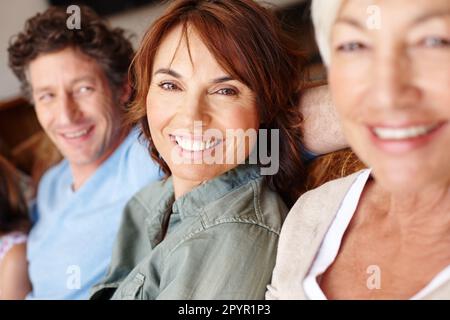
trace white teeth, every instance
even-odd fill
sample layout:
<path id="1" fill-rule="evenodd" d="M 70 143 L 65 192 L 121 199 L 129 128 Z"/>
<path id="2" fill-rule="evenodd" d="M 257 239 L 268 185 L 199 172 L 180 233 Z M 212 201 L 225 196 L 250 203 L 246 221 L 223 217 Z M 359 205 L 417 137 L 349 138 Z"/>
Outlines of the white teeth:
<path id="1" fill-rule="evenodd" d="M 375 134 L 380 138 L 384 140 L 400 140 L 414 138 L 425 135 L 437 127 L 437 125 L 433 125 L 429 126 L 418 126 L 406 128 L 374 128 Z"/>
<path id="2" fill-rule="evenodd" d="M 86 130 L 77 131 L 79 132 L 67 133 L 63 134 L 65 138 L 73 139 L 81 137 L 87 134 L 88 133 L 88 129 L 84 129 Z"/>
<path id="3" fill-rule="evenodd" d="M 186 150 L 195 152 L 202 151 L 212 148 L 218 145 L 219 141 L 213 138 L 209 139 L 208 141 L 192 140 L 188 138 L 180 136 L 175 136 L 175 139 L 177 143 L 181 148 Z"/>

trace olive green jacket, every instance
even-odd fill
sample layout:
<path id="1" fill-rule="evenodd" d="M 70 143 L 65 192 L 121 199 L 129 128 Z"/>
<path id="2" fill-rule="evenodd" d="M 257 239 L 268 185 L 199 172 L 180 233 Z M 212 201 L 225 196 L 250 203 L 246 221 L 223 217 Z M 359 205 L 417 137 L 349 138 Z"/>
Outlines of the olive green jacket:
<path id="1" fill-rule="evenodd" d="M 201 185 L 175 201 L 172 179 L 157 183 L 147 187 L 134 196 L 126 206 L 122 223 L 115 246 L 109 272 L 105 279 L 93 289 L 92 299 L 215 299 L 263 299 L 266 288 L 270 281 L 275 262 L 277 245 L 282 223 L 288 211 L 280 196 L 269 189 L 264 178 L 260 175 L 258 166 L 242 165 L 216 178 Z"/>

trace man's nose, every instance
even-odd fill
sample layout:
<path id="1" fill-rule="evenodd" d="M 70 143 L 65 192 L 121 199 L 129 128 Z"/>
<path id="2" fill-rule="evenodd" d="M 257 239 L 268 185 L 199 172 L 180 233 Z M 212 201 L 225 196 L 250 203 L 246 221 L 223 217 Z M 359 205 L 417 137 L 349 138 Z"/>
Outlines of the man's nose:
<path id="1" fill-rule="evenodd" d="M 61 95 L 60 104 L 60 113 L 59 117 L 60 121 L 60 124 L 66 125 L 68 124 L 72 124 L 82 118 L 82 112 L 79 105 L 70 93 L 65 93 Z"/>

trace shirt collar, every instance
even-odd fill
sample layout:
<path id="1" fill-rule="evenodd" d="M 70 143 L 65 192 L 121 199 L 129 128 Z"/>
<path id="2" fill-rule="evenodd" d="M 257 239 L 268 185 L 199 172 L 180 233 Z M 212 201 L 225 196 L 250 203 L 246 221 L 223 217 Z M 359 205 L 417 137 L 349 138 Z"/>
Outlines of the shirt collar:
<path id="1" fill-rule="evenodd" d="M 243 164 L 221 175 L 198 186 L 188 193 L 179 198 L 173 202 L 172 209 L 172 213 L 179 213 L 182 218 L 189 216 L 196 215 L 206 206 L 223 197 L 232 190 L 260 177 L 260 168 L 256 165 Z"/>
<path id="2" fill-rule="evenodd" d="M 174 194 L 173 182 L 171 177 L 165 181 L 159 182 L 160 186 L 150 190 L 150 198 L 146 199 L 148 212 L 152 214 L 146 218 L 146 222 L 152 247 L 156 246 L 162 240 L 164 236 L 163 232 L 165 221 L 169 216 L 179 214 L 179 218 L 182 220 L 187 217 L 200 215 L 206 206 L 216 201 L 224 196 L 232 190 L 246 184 L 250 181 L 260 177 L 260 168 L 256 165 L 243 164 L 199 186 L 176 200 Z"/>
<path id="3" fill-rule="evenodd" d="M 219 199 L 232 190 L 247 183 L 251 180 L 257 179 L 260 175 L 260 168 L 256 165 L 243 164 L 219 176 L 200 185 L 176 200 L 174 194 L 173 181 L 172 176 L 165 181 L 161 182 L 161 188 L 154 190 L 157 192 L 151 194 L 151 199 L 147 199 L 148 203 L 148 209 L 152 211 L 155 210 L 160 214 L 157 215 L 164 215 L 169 209 L 173 213 L 179 213 L 182 218 L 193 215 L 197 215 L 199 211 L 207 205 Z"/>

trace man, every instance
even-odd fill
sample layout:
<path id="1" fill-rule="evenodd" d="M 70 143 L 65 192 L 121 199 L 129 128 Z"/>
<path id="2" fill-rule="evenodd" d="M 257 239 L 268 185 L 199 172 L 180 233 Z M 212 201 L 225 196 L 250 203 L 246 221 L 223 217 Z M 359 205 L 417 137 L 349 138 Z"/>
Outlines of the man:
<path id="1" fill-rule="evenodd" d="M 29 19 L 23 31 L 14 39 L 9 48 L 9 65 L 21 82 L 24 92 L 33 102 L 38 119 L 42 127 L 64 157 L 63 161 L 48 171 L 40 182 L 34 211 L 35 223 L 29 236 L 28 247 L 29 273 L 33 289 L 27 298 L 48 299 L 83 299 L 88 297 L 90 288 L 104 276 L 110 261 L 113 243 L 119 226 L 123 208 L 132 195 L 145 186 L 159 177 L 157 166 L 152 162 L 145 146 L 139 143 L 137 130 L 124 125 L 124 106 L 130 98 L 130 87 L 127 80 L 127 72 L 133 56 L 132 46 L 120 29 L 112 29 L 90 9 L 81 7 L 81 28 L 70 30 L 67 23 L 68 15 L 65 8 L 52 8 Z"/>

